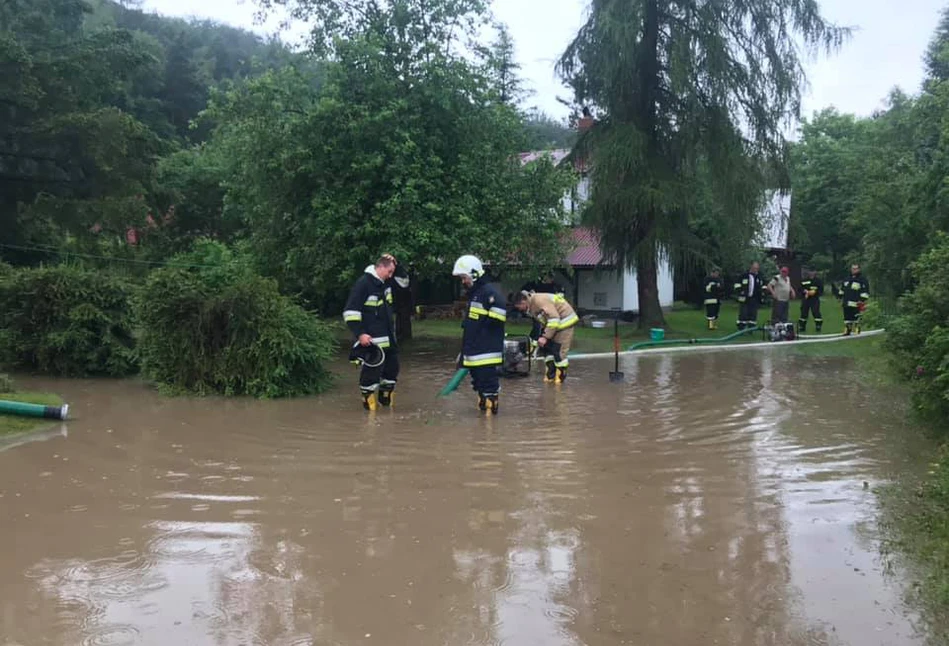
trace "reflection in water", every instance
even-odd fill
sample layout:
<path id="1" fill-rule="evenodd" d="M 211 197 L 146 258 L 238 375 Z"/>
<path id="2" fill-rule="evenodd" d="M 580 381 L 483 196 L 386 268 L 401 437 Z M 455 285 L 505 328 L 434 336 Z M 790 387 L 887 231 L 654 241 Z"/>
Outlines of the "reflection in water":
<path id="1" fill-rule="evenodd" d="M 773 352 L 624 357 L 625 384 L 608 383 L 609 362 L 578 361 L 564 387 L 546 387 L 533 378 L 507 383 L 500 417 L 478 418 L 468 393 L 441 402 L 432 395 L 451 366 L 407 364 L 397 409 L 366 417 L 343 388 L 318 399 L 274 402 L 162 399 L 132 383 L 56 383 L 78 411 L 67 435 L 0 452 L 0 644 L 398 644 L 429 645 L 494 644 L 558 646 L 632 644 L 919 644 L 898 602 L 900 589 L 884 581 L 874 555 L 872 498 L 862 483 L 879 481 L 913 455 L 901 434 L 900 414 L 862 387 L 848 366 Z"/>

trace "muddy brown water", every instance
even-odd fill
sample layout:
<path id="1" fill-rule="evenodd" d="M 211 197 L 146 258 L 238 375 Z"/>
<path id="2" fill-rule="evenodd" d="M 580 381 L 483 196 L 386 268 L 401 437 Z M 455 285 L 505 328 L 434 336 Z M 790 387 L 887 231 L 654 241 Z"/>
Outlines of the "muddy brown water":
<path id="1" fill-rule="evenodd" d="M 353 373 L 344 370 L 339 388 L 322 397 L 279 402 L 165 399 L 136 382 L 34 382 L 64 394 L 78 419 L 0 452 L 0 646 L 65 645 L 469 645 L 870 645 L 923 643 L 901 598 L 905 583 L 898 573 L 885 575 L 873 521 L 877 503 L 871 488 L 919 459 L 901 410 L 885 392 L 866 388 L 848 361 L 749 352 L 624 358 L 625 384 L 608 383 L 612 360 L 575 361 L 568 385 L 545 387 L 539 375 L 505 382 L 500 416 L 479 417 L 467 385 L 445 401 L 434 398 L 452 366 L 437 354 L 406 358 L 395 410 L 367 416 L 358 406 Z"/>

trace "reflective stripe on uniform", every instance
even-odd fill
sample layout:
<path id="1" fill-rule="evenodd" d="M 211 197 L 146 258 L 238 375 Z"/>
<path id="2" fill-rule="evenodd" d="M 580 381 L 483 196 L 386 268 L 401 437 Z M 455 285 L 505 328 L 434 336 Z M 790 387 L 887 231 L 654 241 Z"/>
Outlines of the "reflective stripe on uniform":
<path id="1" fill-rule="evenodd" d="M 860 298 L 865 300 L 869 298 L 869 294 L 867 292 L 863 292 L 861 293 L 860 294 Z"/>
<path id="2" fill-rule="evenodd" d="M 563 330 L 573 326 L 579 322 L 579 318 L 577 314 L 573 313 L 561 320 L 560 324 L 559 329 Z"/>
<path id="3" fill-rule="evenodd" d="M 478 320 L 482 316 L 487 316 L 489 313 L 480 302 L 474 302 L 474 301 L 469 304 L 468 317 L 474 320 Z"/>
<path id="4" fill-rule="evenodd" d="M 555 330 L 560 329 L 561 319 L 557 318 L 551 318 L 547 320 L 547 326 Z"/>
<path id="5" fill-rule="evenodd" d="M 714 298 L 708 298 L 710 299 L 705 299 L 704 303 L 705 305 L 709 305 L 718 304 L 719 303 L 718 299 Z"/>
<path id="6" fill-rule="evenodd" d="M 569 366 L 569 359 L 566 358 L 561 361 L 555 361 L 555 366 L 559 368 L 565 368 Z"/>
<path id="7" fill-rule="evenodd" d="M 465 355 L 463 358 L 463 365 L 466 367 L 478 367 L 499 364 L 503 362 L 503 356 L 501 352 L 494 353 L 486 353 L 474 355 Z"/>
<path id="8" fill-rule="evenodd" d="M 380 307 L 383 303 L 382 299 L 377 295 L 373 295 L 368 297 L 364 303 L 365 306 L 374 307 Z"/>
<path id="9" fill-rule="evenodd" d="M 390 347 L 390 338 L 387 336 L 380 337 L 372 337 L 372 343 L 381 348 L 385 348 Z"/>
<path id="10" fill-rule="evenodd" d="M 496 307 L 491 307 L 489 313 L 489 317 L 502 321 L 502 322 L 506 321 L 506 310 L 502 308 Z"/>
<path id="11" fill-rule="evenodd" d="M 858 306 L 858 302 L 854 301 L 847 301 L 846 303 L 846 307 L 856 307 Z"/>
<path id="12" fill-rule="evenodd" d="M 343 317 L 345 322 L 358 321 L 362 321 L 362 315 L 361 311 L 357 310 L 347 310 L 343 312 Z"/>

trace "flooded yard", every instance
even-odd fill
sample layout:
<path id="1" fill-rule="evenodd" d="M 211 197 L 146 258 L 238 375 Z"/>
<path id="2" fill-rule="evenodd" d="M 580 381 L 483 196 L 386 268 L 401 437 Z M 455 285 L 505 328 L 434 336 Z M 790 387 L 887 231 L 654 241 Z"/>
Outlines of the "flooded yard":
<path id="1" fill-rule="evenodd" d="M 363 412 L 353 374 L 344 369 L 338 389 L 318 398 L 283 401 L 164 399 L 136 381 L 34 381 L 29 385 L 56 390 L 70 403 L 75 420 L 0 453 L 0 646 L 23 645 L 427 645 L 502 644 L 514 646 L 634 645 L 906 645 L 923 643 L 901 601 L 904 583 L 898 573 L 885 575 L 875 531 L 875 486 L 920 457 L 902 410 L 885 392 L 866 387 L 848 361 L 748 351 L 625 358 L 626 383 L 608 383 L 612 360 L 576 360 L 563 387 L 545 386 L 538 375 L 504 382 L 499 416 L 482 417 L 467 384 L 446 400 L 434 396 L 452 373 L 451 361 L 437 355 L 406 357 L 394 411 Z"/>

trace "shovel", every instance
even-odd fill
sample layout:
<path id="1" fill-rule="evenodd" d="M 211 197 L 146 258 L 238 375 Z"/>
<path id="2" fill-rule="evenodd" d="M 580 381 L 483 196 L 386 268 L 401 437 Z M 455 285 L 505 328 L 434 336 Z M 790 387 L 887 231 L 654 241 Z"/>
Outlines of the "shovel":
<path id="1" fill-rule="evenodd" d="M 619 372 L 619 346 L 620 348 L 618 329 L 618 319 L 614 319 L 614 350 L 615 370 L 609 373 L 609 379 L 611 383 L 616 383 L 623 382 L 625 377 L 623 372 Z"/>

